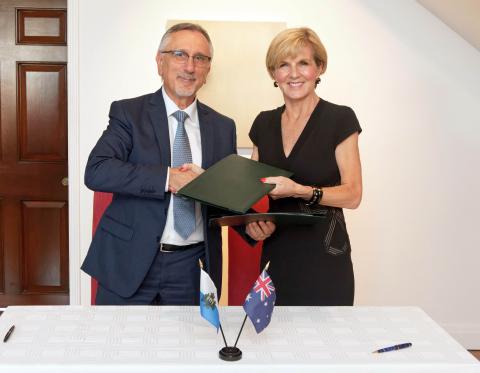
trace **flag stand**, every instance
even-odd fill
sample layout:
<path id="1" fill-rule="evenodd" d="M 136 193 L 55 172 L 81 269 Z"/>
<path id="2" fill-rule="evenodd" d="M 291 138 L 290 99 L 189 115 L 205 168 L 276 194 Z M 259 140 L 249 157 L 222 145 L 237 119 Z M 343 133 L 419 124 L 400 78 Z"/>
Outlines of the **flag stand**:
<path id="1" fill-rule="evenodd" d="M 235 347 L 223 347 L 219 352 L 219 358 L 225 361 L 237 361 L 241 359 L 242 357 L 242 352 L 239 348 Z"/>
<path id="2" fill-rule="evenodd" d="M 241 359 L 242 357 L 242 351 L 238 348 L 236 346 L 237 344 L 247 318 L 246 314 L 238 335 L 234 346 L 232 347 L 228 347 L 227 345 L 219 351 L 219 358 L 225 361 L 237 361 Z M 222 333 L 223 335 L 223 330 Z"/>

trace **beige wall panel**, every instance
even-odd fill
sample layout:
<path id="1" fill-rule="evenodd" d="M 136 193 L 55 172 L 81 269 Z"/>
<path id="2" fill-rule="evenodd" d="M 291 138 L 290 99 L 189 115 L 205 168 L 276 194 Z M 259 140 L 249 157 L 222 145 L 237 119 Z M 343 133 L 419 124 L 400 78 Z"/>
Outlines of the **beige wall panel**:
<path id="1" fill-rule="evenodd" d="M 188 22 L 198 23 L 208 31 L 214 47 L 214 56 L 210 73 L 207 80 L 207 84 L 199 91 L 199 99 L 216 110 L 234 119 L 237 127 L 237 147 L 251 147 L 252 144 L 248 136 L 249 129 L 259 111 L 272 109 L 284 104 L 278 88 L 273 88 L 273 82 L 267 72 L 265 65 L 265 57 L 269 44 L 275 35 L 287 27 L 285 22 L 237 22 L 188 20 Z M 171 26 L 185 20 L 167 20 L 167 28 Z"/>

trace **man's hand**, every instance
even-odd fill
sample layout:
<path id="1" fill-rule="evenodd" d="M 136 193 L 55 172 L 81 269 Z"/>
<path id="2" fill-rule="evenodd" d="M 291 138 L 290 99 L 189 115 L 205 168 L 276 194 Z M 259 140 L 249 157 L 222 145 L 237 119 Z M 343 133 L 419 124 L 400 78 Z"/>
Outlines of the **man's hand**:
<path id="1" fill-rule="evenodd" d="M 191 170 L 180 171 L 180 168 L 169 168 L 169 192 L 175 193 L 198 176 L 198 174 Z"/>
<path id="2" fill-rule="evenodd" d="M 269 221 L 259 221 L 257 222 L 253 222 L 246 225 L 246 233 L 252 238 L 257 241 L 261 241 L 271 236 L 271 235 L 275 231 L 276 227 L 274 223 Z"/>
<path id="3" fill-rule="evenodd" d="M 184 171 L 188 171 L 190 170 L 199 175 L 205 171 L 204 169 L 200 167 L 195 164 L 191 163 L 187 163 L 180 166 L 179 170 L 183 172 Z"/>

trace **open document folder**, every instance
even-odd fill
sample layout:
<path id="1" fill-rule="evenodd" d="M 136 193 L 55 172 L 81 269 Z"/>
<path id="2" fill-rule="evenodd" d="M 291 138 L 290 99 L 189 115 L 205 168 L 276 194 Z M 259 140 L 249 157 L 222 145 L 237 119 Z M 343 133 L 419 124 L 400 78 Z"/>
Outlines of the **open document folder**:
<path id="1" fill-rule="evenodd" d="M 318 223 L 326 217 L 327 210 L 323 210 L 315 213 L 304 213 L 282 212 L 260 213 L 250 213 L 239 215 L 222 216 L 220 217 L 209 219 L 209 225 L 228 226 L 236 226 L 245 225 L 252 222 L 265 221 L 269 221 L 273 222 L 277 225 L 310 225 Z"/>
<path id="2" fill-rule="evenodd" d="M 274 188 L 274 184 L 265 184 L 260 181 L 260 178 L 272 176 L 280 176 L 291 177 L 293 173 L 255 161 L 249 159 L 235 154 L 231 154 L 209 168 L 203 173 L 179 190 L 177 194 L 193 199 L 202 203 L 211 205 L 237 213 L 243 214 L 252 206 L 265 195 Z"/>

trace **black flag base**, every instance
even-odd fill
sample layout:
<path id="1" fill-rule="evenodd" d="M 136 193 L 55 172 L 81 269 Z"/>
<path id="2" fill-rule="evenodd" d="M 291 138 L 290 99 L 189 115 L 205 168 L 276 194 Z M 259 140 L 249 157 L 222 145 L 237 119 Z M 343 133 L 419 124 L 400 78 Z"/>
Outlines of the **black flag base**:
<path id="1" fill-rule="evenodd" d="M 219 358 L 225 361 L 237 361 L 241 359 L 242 357 L 242 352 L 239 348 L 235 347 L 223 347 L 219 352 Z"/>

